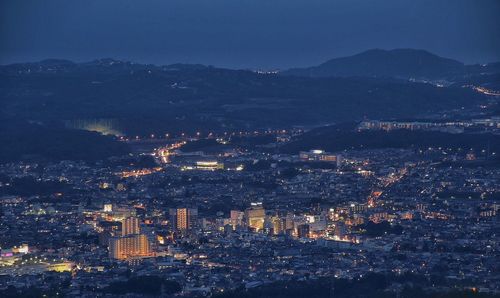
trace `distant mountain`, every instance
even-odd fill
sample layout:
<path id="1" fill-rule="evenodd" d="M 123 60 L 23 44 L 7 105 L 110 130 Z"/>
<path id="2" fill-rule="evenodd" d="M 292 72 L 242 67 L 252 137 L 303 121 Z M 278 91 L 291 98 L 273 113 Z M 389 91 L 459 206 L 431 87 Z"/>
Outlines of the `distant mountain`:
<path id="1" fill-rule="evenodd" d="M 180 63 L 162 66 L 158 66 L 150 64 L 142 64 L 108 58 L 104 58 L 82 63 L 76 63 L 68 60 L 58 59 L 48 59 L 38 62 L 18 63 L 6 65 L 0 65 L 0 74 L 9 75 L 32 74 L 76 74 L 80 75 L 87 74 L 103 74 L 110 75 L 127 74 L 144 71 L 158 72 L 165 71 L 197 71 L 209 68 L 209 66 L 198 64 L 184 64 Z"/>
<path id="2" fill-rule="evenodd" d="M 407 49 L 398 49 L 390 50 L 372 49 L 353 56 L 333 59 L 317 66 L 305 68 L 298 68 L 292 69 L 282 72 L 283 75 L 287 75 L 311 77 L 370 77 L 387 78 L 410 79 L 428 79 L 432 80 L 462 77 L 470 73 L 475 74 L 496 72 L 499 68 L 496 64 L 488 65 L 475 65 L 467 66 L 460 62 L 438 56 L 423 50 Z"/>
<path id="3" fill-rule="evenodd" d="M 76 63 L 68 60 L 56 59 L 49 59 L 38 62 L 20 63 L 0 66 L 0 74 L 12 75 L 27 74 L 43 74 L 56 73 L 60 74 L 65 73 L 79 74 L 90 73 L 113 74 L 128 73 L 132 71 L 138 71 L 158 69 L 158 66 L 150 65 L 138 64 L 126 61 L 117 60 L 109 58 L 104 58 L 82 63 Z"/>

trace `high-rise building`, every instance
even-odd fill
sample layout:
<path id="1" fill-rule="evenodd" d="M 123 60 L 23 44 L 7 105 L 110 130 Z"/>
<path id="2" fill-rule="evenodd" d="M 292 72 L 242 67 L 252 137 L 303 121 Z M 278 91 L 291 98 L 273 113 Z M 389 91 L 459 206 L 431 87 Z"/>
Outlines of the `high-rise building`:
<path id="1" fill-rule="evenodd" d="M 290 212 L 289 211 L 286 215 L 285 220 L 285 224 L 284 229 L 287 230 L 293 230 L 294 226 L 294 214 Z"/>
<path id="2" fill-rule="evenodd" d="M 140 233 L 139 220 L 137 217 L 126 217 L 122 222 L 122 236 L 133 235 L 139 234 Z"/>
<path id="3" fill-rule="evenodd" d="M 302 224 L 297 227 L 297 236 L 300 238 L 309 238 L 310 228 L 308 224 Z"/>
<path id="4" fill-rule="evenodd" d="M 169 210 L 170 219 L 172 223 L 172 225 L 175 230 L 184 231 L 189 230 L 195 227 L 196 225 L 198 214 L 198 210 L 195 208 L 177 208 Z"/>
<path id="5" fill-rule="evenodd" d="M 262 206 L 261 204 L 252 204 L 252 206 L 251 207 L 246 209 L 245 212 L 245 217 L 247 226 L 258 231 L 263 229 L 264 228 L 265 216 L 265 210 Z"/>
<path id="6" fill-rule="evenodd" d="M 244 212 L 243 212 L 236 210 L 231 210 L 230 213 L 231 226 L 232 224 L 233 228 L 236 228 L 238 226 L 242 226 L 243 224 Z"/>
<path id="7" fill-rule="evenodd" d="M 340 222 L 337 222 L 335 225 L 334 236 L 339 239 L 343 239 L 347 232 L 347 229 L 344 223 Z"/>
<path id="8" fill-rule="evenodd" d="M 271 218 L 271 220 L 273 228 L 273 232 L 275 235 L 280 234 L 285 230 L 284 227 L 284 220 L 278 216 L 275 216 Z"/>
<path id="9" fill-rule="evenodd" d="M 324 214 L 308 215 L 306 217 L 306 221 L 309 226 L 310 231 L 312 232 L 316 232 L 326 230 L 327 226 L 327 218 L 326 214 L 322 213 Z"/>
<path id="10" fill-rule="evenodd" d="M 140 234 L 138 235 L 130 235 L 122 237 L 112 237 L 109 241 L 109 254 L 110 258 L 122 260 L 132 257 L 142 257 L 151 255 L 150 245 L 146 235 Z"/>

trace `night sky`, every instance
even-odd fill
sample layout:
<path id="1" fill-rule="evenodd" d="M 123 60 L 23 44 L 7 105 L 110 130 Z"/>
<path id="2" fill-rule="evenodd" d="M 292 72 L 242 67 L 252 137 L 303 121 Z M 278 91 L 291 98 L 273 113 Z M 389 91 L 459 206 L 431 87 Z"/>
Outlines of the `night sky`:
<path id="1" fill-rule="evenodd" d="M 63 0 L 0 0 L 0 64 L 41 60 L 48 58 L 61 58 L 82 61 L 108 57 L 144 63 L 164 64 L 177 63 L 199 63 L 234 68 L 283 68 L 314 65 L 331 58 L 350 55 L 372 48 L 412 48 L 425 49 L 442 56 L 453 58 L 468 63 L 480 63 L 500 61 L 500 1 L 496 0 L 136 0 L 87 0 L 83 1 Z"/>

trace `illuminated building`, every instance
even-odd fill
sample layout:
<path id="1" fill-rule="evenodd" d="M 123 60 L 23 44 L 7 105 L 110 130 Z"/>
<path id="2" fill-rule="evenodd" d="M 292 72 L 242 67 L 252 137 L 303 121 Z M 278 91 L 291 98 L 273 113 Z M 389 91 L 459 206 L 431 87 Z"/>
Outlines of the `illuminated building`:
<path id="1" fill-rule="evenodd" d="M 110 212 L 111 218 L 110 216 L 110 220 L 118 221 L 122 221 L 127 218 L 130 217 L 132 217 L 136 215 L 136 210 L 132 208 L 126 207 L 119 207 L 115 206 L 112 208 L 112 212 Z"/>
<path id="2" fill-rule="evenodd" d="M 28 244 L 22 244 L 22 245 L 18 247 L 14 246 L 12 249 L 13 254 L 14 253 L 25 254 L 29 253 L 29 248 Z"/>
<path id="3" fill-rule="evenodd" d="M 122 236 L 124 236 L 138 234 L 140 233 L 139 223 L 139 219 L 135 217 L 126 217 L 122 222 Z"/>
<path id="4" fill-rule="evenodd" d="M 198 210 L 195 208 L 178 208 L 174 209 L 169 209 L 169 213 L 173 228 L 176 230 L 184 231 L 189 230 L 196 226 L 196 223 L 198 214 Z"/>
<path id="5" fill-rule="evenodd" d="M 261 204 L 256 203 L 252 203 L 251 207 L 246 209 L 245 212 L 245 217 L 247 226 L 256 230 L 257 231 L 262 230 L 264 227 L 265 215 L 265 210 L 262 206 Z"/>
<path id="6" fill-rule="evenodd" d="M 480 217 L 495 217 L 497 214 L 498 213 L 494 210 L 482 210 L 484 211 L 480 211 L 479 214 Z"/>
<path id="7" fill-rule="evenodd" d="M 389 219 L 389 214 L 386 212 L 378 212 L 369 216 L 369 219 L 375 223 L 378 223 Z"/>
<path id="8" fill-rule="evenodd" d="M 368 207 L 375 207 L 376 203 L 377 203 L 377 199 L 382 195 L 382 191 L 372 191 L 372 192 L 368 198 Z"/>
<path id="9" fill-rule="evenodd" d="M 103 211 L 106 212 L 112 212 L 112 204 L 104 204 Z"/>
<path id="10" fill-rule="evenodd" d="M 293 230 L 294 226 L 294 217 L 293 213 L 289 212 L 288 212 L 285 218 L 285 230 Z"/>
<path id="11" fill-rule="evenodd" d="M 243 224 L 244 212 L 243 212 L 236 210 L 231 210 L 230 213 L 231 226 L 232 224 L 233 228 L 236 228 L 238 226 L 242 226 Z"/>
<path id="12" fill-rule="evenodd" d="M 23 244 L 19 247 L 15 246 L 9 249 L 3 248 L 4 249 L 0 249 L 0 259 L 3 258 L 13 257 L 16 254 L 25 254 L 29 253 L 29 248 L 28 244 Z"/>
<path id="13" fill-rule="evenodd" d="M 301 151 L 299 154 L 300 159 L 303 161 L 307 161 L 324 162 L 336 163 L 338 167 L 341 164 L 342 158 L 341 156 L 326 152 L 322 150 L 311 150 L 309 151 Z"/>
<path id="14" fill-rule="evenodd" d="M 363 224 L 365 221 L 363 216 L 358 214 L 354 214 L 352 217 L 345 219 L 345 225 L 350 226 L 357 226 Z"/>
<path id="15" fill-rule="evenodd" d="M 365 204 L 358 204 L 352 203 L 349 208 L 351 213 L 357 213 L 364 212 L 368 210 L 368 206 Z"/>
<path id="16" fill-rule="evenodd" d="M 359 130 L 384 130 L 388 131 L 398 129 L 416 130 L 421 129 L 428 129 L 434 127 L 445 126 L 447 123 L 442 123 L 420 122 L 408 122 L 386 121 L 380 121 L 375 120 L 371 121 L 363 121 L 358 127 Z"/>
<path id="17" fill-rule="evenodd" d="M 122 260 L 133 257 L 143 257 L 151 255 L 150 245 L 146 235 L 140 234 L 138 235 L 130 235 L 123 237 L 114 237 L 110 239 L 109 244 L 109 254 L 110 258 Z"/>
<path id="18" fill-rule="evenodd" d="M 154 168 L 147 168 L 139 170 L 125 171 L 124 171 L 118 174 L 123 178 L 134 177 L 138 177 L 152 174 L 153 173 L 161 171 L 163 169 L 160 167 L 156 167 Z"/>
<path id="19" fill-rule="evenodd" d="M 104 189 L 108 189 L 110 187 L 109 183 L 105 182 L 101 182 L 99 185 L 99 188 Z"/>
<path id="20" fill-rule="evenodd" d="M 116 187 L 116 190 L 119 191 L 124 191 L 126 190 L 126 186 L 122 183 L 118 183 Z"/>
<path id="21" fill-rule="evenodd" d="M 60 263 L 57 263 L 48 265 L 47 269 L 48 271 L 63 272 L 70 272 L 74 268 L 75 264 L 71 262 L 64 262 Z"/>
<path id="22" fill-rule="evenodd" d="M 414 219 L 413 218 L 413 213 L 409 211 L 405 212 L 402 212 L 400 215 L 401 219 L 408 220 Z"/>
<path id="23" fill-rule="evenodd" d="M 307 215 L 306 217 L 306 221 L 309 226 L 310 231 L 313 232 L 323 231 L 326 230 L 327 226 L 327 222 L 326 215 Z"/>
<path id="24" fill-rule="evenodd" d="M 202 170 L 217 170 L 224 169 L 224 164 L 220 163 L 216 161 L 197 161 L 196 164 L 196 168 Z"/>
<path id="25" fill-rule="evenodd" d="M 471 161 L 476 160 L 476 157 L 474 153 L 467 153 L 466 156 L 466 160 Z"/>
<path id="26" fill-rule="evenodd" d="M 165 243 L 166 236 L 161 235 L 157 235 L 157 240 L 160 245 L 164 245 Z"/>
<path id="27" fill-rule="evenodd" d="M 347 232 L 346 226 L 343 223 L 339 222 L 335 224 L 334 238 L 337 239 L 343 239 L 345 236 Z"/>
<path id="28" fill-rule="evenodd" d="M 181 167 L 181 170 L 185 171 L 188 170 L 202 170 L 211 171 L 220 170 L 224 169 L 224 164 L 216 161 L 198 161 L 193 165 L 189 165 Z"/>
<path id="29" fill-rule="evenodd" d="M 2 249 L 0 255 L 0 257 L 4 258 L 7 257 L 12 257 L 14 254 L 12 249 Z"/>
<path id="30" fill-rule="evenodd" d="M 271 218 L 271 220 L 273 228 L 273 234 L 277 235 L 282 233 L 284 230 L 284 226 L 285 226 L 283 221 L 279 216 L 275 216 Z"/>

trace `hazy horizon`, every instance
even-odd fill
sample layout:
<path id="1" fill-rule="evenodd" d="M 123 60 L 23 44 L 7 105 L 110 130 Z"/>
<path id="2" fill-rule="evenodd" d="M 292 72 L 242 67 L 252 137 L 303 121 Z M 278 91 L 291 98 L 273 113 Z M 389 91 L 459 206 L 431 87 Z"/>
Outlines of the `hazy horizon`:
<path id="1" fill-rule="evenodd" d="M 202 63 L 176 62 L 165 64 L 150 62 L 141 62 L 128 59 L 124 59 L 113 57 L 97 57 L 93 59 L 85 60 L 79 60 L 63 58 L 55 57 L 49 57 L 44 59 L 29 61 L 17 61 L 0 65 L 6 65 L 28 63 L 36 63 L 41 62 L 47 60 L 67 60 L 76 63 L 87 63 L 98 60 L 110 59 L 120 61 L 133 63 L 138 64 L 146 64 L 158 66 L 166 66 L 176 64 L 185 64 L 210 66 L 220 68 L 232 69 L 237 70 L 243 70 L 247 69 L 251 70 L 256 69 L 270 70 L 275 69 L 283 70 L 292 69 L 296 66 L 292 66 L 284 68 L 276 68 L 263 66 L 259 67 L 236 67 L 215 65 L 206 63 Z M 374 50 L 387 50 L 387 51 L 403 49 L 404 48 L 392 49 L 385 49 L 375 48 L 373 49 L 367 49 L 363 51 L 359 52 L 353 53 L 349 55 L 334 57 L 328 59 L 315 64 L 301 66 L 301 67 L 316 66 L 329 60 L 348 57 L 363 53 L 367 51 Z M 500 61 L 485 62 L 488 63 L 496 63 L 500 62 Z M 445 58 L 450 58 L 442 56 L 435 54 L 438 56 Z M 459 60 L 453 59 L 457 61 L 464 63 L 464 62 Z M 414 50 L 424 50 L 422 49 L 411 49 Z M 431 52 L 429 53 L 436 54 Z"/>
<path id="2" fill-rule="evenodd" d="M 391 0 L 382 2 L 369 0 L 305 1 L 220 0 L 208 1 L 152 0 L 138 3 L 133 1 L 63 1 L 59 0 L 37 1 L 0 1 L 0 64 L 35 61 L 51 58 L 85 61 L 108 57 L 136 62 L 162 65 L 176 63 L 196 63 L 231 68 L 289 68 L 315 65 L 332 58 L 352 55 L 373 48 L 391 49 L 398 48 L 424 49 L 437 55 L 470 64 L 500 61 L 500 18 L 496 17 L 500 11 L 500 1 L 442 0 L 427 1 Z"/>

